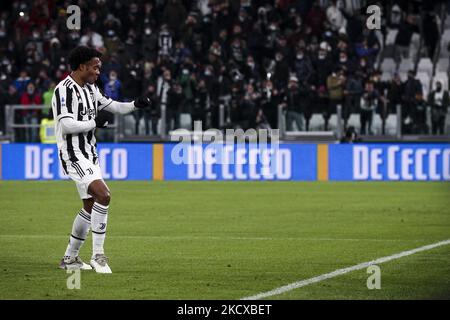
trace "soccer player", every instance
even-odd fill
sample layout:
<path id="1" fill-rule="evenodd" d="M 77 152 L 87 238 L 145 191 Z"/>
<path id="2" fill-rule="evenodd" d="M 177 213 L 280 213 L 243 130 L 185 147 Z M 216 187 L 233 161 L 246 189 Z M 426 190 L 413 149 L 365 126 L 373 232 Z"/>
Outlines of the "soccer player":
<path id="1" fill-rule="evenodd" d="M 69 61 L 72 72 L 55 87 L 52 103 L 59 156 L 63 170 L 76 184 L 83 206 L 81 210 L 76 216 L 73 224 L 68 246 L 59 266 L 63 269 L 77 269 L 88 270 L 93 268 L 97 273 L 111 273 L 107 258 L 104 253 L 104 244 L 107 226 L 108 210 L 111 197 L 110 191 L 102 178 L 96 147 L 95 129 L 107 127 L 107 112 L 125 114 L 133 111 L 137 108 L 149 108 L 151 103 L 147 97 L 142 96 L 131 102 L 125 103 L 114 101 L 100 92 L 95 83 L 100 73 L 101 65 L 101 53 L 91 48 L 84 46 L 79 46 L 70 52 Z M 91 229 L 93 242 L 93 252 L 90 265 L 83 262 L 79 256 L 79 251 L 87 236 L 89 229 Z"/>

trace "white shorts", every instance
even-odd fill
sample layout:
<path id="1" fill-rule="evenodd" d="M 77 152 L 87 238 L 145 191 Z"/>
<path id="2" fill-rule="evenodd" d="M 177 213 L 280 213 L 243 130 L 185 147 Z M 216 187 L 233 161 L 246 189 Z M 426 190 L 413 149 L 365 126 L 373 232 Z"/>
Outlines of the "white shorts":
<path id="1" fill-rule="evenodd" d="M 69 177 L 75 182 L 81 199 L 88 199 L 93 197 L 88 194 L 88 188 L 91 182 L 98 180 L 103 180 L 100 167 L 98 164 L 94 164 L 90 161 L 84 158 L 78 158 L 80 159 L 76 162 L 65 161 Z"/>

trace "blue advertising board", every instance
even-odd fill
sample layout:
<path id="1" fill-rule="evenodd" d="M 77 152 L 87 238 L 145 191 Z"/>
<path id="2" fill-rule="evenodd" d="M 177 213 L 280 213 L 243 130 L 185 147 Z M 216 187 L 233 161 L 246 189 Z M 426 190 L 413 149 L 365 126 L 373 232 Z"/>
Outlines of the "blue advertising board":
<path id="1" fill-rule="evenodd" d="M 44 144 L 19 144 L 4 144 L 2 147 L 2 171 L 4 180 L 53 180 L 68 179 L 61 168 L 56 145 Z M 99 163 L 102 170 L 102 174 L 105 179 L 120 180 L 147 180 L 152 179 L 152 147 L 148 144 L 98 144 Z"/>

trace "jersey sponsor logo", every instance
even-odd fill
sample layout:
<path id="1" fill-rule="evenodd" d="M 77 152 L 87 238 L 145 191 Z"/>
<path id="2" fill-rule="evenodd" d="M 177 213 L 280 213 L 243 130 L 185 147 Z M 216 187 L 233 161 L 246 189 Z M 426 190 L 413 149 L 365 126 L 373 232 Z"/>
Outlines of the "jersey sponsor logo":
<path id="1" fill-rule="evenodd" d="M 86 108 L 85 109 L 84 105 L 82 109 L 80 109 L 79 114 L 82 116 L 88 115 L 90 116 L 94 116 L 95 112 L 95 110 L 94 109 Z"/>

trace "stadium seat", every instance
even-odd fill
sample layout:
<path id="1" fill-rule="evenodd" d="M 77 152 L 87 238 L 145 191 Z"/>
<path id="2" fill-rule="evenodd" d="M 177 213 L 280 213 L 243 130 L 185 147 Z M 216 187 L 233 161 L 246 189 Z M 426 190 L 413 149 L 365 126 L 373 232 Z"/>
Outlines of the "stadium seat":
<path id="1" fill-rule="evenodd" d="M 386 39 L 386 44 L 385 42 L 386 47 L 390 45 L 394 45 L 395 44 L 395 40 L 398 32 L 398 29 L 388 29 Z"/>
<path id="2" fill-rule="evenodd" d="M 420 49 L 420 35 L 417 33 L 413 33 L 409 49 L 409 58 L 413 60 L 411 61 L 416 61 L 417 56 L 418 57 Z"/>
<path id="3" fill-rule="evenodd" d="M 396 135 L 397 129 L 397 115 L 395 114 L 389 114 L 386 120 L 385 129 L 385 134 L 388 135 L 392 136 Z"/>
<path id="4" fill-rule="evenodd" d="M 445 57 L 448 58 L 450 54 L 447 48 L 450 41 L 450 29 L 446 29 L 443 33 L 441 38 L 440 49 L 440 57 L 443 58 Z"/>
<path id="5" fill-rule="evenodd" d="M 191 130 L 191 115 L 187 113 L 181 113 L 180 116 L 180 128 L 187 129 L 187 130 Z"/>
<path id="6" fill-rule="evenodd" d="M 412 59 L 408 58 L 410 59 L 402 59 L 402 61 L 400 63 L 399 68 L 398 68 L 400 72 L 405 72 L 405 73 L 409 71 L 410 70 L 414 69 L 414 64 L 412 60 Z"/>
<path id="7" fill-rule="evenodd" d="M 324 129 L 324 119 L 322 114 L 318 113 L 314 113 L 311 117 L 309 127 L 309 131 L 323 131 Z"/>
<path id="8" fill-rule="evenodd" d="M 386 82 L 390 82 L 392 79 L 392 73 L 386 71 L 384 72 L 383 72 L 381 77 L 381 81 Z"/>
<path id="9" fill-rule="evenodd" d="M 403 72 L 399 72 L 399 76 L 400 76 L 402 82 L 405 82 L 407 79 L 407 72 L 405 71 Z"/>
<path id="10" fill-rule="evenodd" d="M 436 66 L 436 72 L 438 72 L 442 71 L 443 72 L 447 72 L 449 68 L 449 59 L 447 58 L 440 58 L 437 63 Z"/>
<path id="11" fill-rule="evenodd" d="M 426 72 L 430 78 L 432 75 L 433 69 L 433 65 L 431 59 L 427 58 L 421 58 L 418 65 L 417 70 L 417 72 Z"/>
<path id="12" fill-rule="evenodd" d="M 380 115 L 377 113 L 375 113 L 372 119 L 372 134 L 375 135 L 381 135 L 382 133 L 382 121 Z"/>
<path id="13" fill-rule="evenodd" d="M 329 122 L 328 129 L 332 131 L 337 131 L 337 116 L 336 114 L 332 114 L 330 117 Z"/>
<path id="14" fill-rule="evenodd" d="M 347 127 L 353 126 L 357 132 L 360 132 L 360 115 L 357 113 L 351 113 L 347 123 Z"/>
<path id="15" fill-rule="evenodd" d="M 393 58 L 385 58 L 382 63 L 381 66 L 381 71 L 384 72 L 392 72 L 396 70 L 396 64 Z"/>

